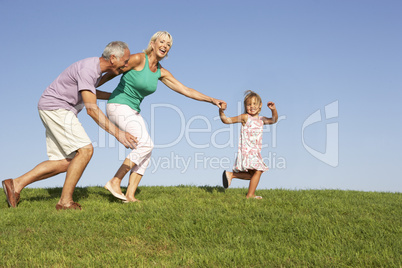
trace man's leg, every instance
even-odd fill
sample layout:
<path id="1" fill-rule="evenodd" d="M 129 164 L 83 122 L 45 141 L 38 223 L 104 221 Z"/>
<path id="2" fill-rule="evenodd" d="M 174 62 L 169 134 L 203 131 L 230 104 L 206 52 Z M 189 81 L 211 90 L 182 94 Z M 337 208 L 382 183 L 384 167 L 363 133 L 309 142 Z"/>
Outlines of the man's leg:
<path id="1" fill-rule="evenodd" d="M 51 160 L 45 161 L 39 164 L 34 168 L 28 172 L 21 176 L 15 179 L 9 179 L 2 181 L 3 189 L 6 193 L 7 201 L 11 207 L 16 207 L 19 201 L 20 197 L 20 193 L 24 187 L 34 182 L 45 179 L 66 171 L 70 163 L 70 159 L 64 159 L 60 160 Z"/>
<path id="2" fill-rule="evenodd" d="M 76 154 L 68 167 L 65 181 L 62 192 L 61 197 L 58 204 L 63 206 L 68 207 L 73 203 L 73 194 L 74 190 L 86 167 L 92 157 L 93 153 L 93 147 L 91 144 L 77 150 Z"/>
<path id="3" fill-rule="evenodd" d="M 19 194 L 23 188 L 32 183 L 38 181 L 48 178 L 67 171 L 67 169 L 72 159 L 63 159 L 61 160 L 48 160 L 43 162 L 39 164 L 30 171 L 19 177 L 13 180 L 15 193 Z"/>

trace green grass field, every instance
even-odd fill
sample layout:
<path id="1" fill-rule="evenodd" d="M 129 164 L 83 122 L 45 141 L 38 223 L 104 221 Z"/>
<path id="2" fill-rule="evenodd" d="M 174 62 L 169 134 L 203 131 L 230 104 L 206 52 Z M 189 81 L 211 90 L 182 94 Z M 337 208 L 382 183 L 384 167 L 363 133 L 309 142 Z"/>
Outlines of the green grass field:
<path id="1" fill-rule="evenodd" d="M 74 197 L 83 207 L 83 211 L 56 211 L 55 207 L 61 192 L 61 188 L 41 189 L 25 189 L 21 194 L 21 201 L 17 209 L 8 208 L 3 190 L 0 194 L 0 267 L 402 267 L 402 193 L 363 192 L 334 190 L 258 190 L 258 195 L 264 196 L 263 200 L 245 200 L 246 189 L 224 189 L 220 187 L 177 186 L 173 187 L 139 187 L 136 197 L 143 201 L 139 203 L 124 204 L 115 199 L 102 187 L 77 188 Z"/>

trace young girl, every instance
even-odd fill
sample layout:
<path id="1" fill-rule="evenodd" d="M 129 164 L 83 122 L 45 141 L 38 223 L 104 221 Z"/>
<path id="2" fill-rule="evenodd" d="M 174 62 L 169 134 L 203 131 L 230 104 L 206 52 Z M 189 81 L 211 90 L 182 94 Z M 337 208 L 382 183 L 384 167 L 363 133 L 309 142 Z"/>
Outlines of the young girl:
<path id="1" fill-rule="evenodd" d="M 255 192 L 257 187 L 262 173 L 268 170 L 267 165 L 263 162 L 261 154 L 262 144 L 263 125 L 268 124 L 273 124 L 277 122 L 278 116 L 274 102 L 268 102 L 267 106 L 272 111 L 272 118 L 270 118 L 259 116 L 262 106 L 262 100 L 258 94 L 250 90 L 245 93 L 246 95 L 244 101 L 245 113 L 234 117 L 229 118 L 223 113 L 226 108 L 226 103 L 219 110 L 221 121 L 226 124 L 242 123 L 237 158 L 232 172 L 224 171 L 222 176 L 224 188 L 228 188 L 233 178 L 248 180 L 250 180 L 249 189 L 246 197 L 251 198 L 262 199 L 261 195 L 256 197 Z"/>

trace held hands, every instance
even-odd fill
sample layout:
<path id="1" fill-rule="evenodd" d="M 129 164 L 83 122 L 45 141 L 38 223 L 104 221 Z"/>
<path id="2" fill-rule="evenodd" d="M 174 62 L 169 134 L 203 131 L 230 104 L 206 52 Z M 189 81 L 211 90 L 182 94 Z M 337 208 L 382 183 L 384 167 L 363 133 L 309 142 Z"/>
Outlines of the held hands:
<path id="1" fill-rule="evenodd" d="M 226 111 L 227 105 L 224 101 L 221 105 L 220 110 L 224 111 L 225 109 Z"/>
<path id="2" fill-rule="evenodd" d="M 219 99 L 212 98 L 212 101 L 211 102 L 219 108 L 222 108 L 222 105 L 225 105 L 225 108 L 223 109 L 226 109 L 226 102 L 222 100 L 217 100 Z"/>
<path id="3" fill-rule="evenodd" d="M 120 131 L 118 137 L 116 137 L 120 143 L 121 143 L 127 148 L 135 149 L 137 146 L 138 141 L 136 137 L 133 136 L 129 133 L 124 131 Z"/>

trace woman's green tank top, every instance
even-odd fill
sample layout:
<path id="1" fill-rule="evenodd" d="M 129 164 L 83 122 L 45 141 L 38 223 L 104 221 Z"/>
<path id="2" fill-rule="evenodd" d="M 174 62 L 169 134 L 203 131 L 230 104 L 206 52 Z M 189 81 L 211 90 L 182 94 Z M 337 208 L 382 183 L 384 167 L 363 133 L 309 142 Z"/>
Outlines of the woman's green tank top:
<path id="1" fill-rule="evenodd" d="M 145 96 L 149 95 L 155 92 L 157 88 L 157 84 L 159 79 L 161 75 L 160 65 L 158 62 L 158 67 L 155 73 L 150 70 L 148 61 L 148 57 L 145 53 L 146 62 L 144 67 L 141 71 L 131 70 L 124 73 L 116 89 L 112 93 L 109 99 L 108 103 L 124 104 L 139 112 L 141 112 L 140 105 Z"/>

